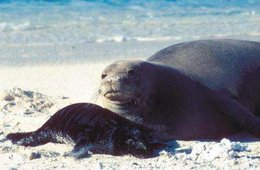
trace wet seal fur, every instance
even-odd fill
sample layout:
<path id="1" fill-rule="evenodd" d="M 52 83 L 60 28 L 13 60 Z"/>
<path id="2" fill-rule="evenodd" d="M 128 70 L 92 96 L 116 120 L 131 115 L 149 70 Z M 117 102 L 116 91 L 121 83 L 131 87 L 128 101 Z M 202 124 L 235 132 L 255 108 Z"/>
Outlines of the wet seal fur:
<path id="1" fill-rule="evenodd" d="M 75 145 L 73 150 L 69 153 L 65 154 L 67 156 L 73 156 L 77 158 L 81 158 L 89 156 L 91 154 L 105 154 L 118 155 L 131 154 L 134 156 L 141 158 L 146 158 L 155 156 L 154 151 L 159 145 L 153 142 L 151 135 L 151 130 L 134 123 L 108 110 L 96 105 L 87 103 L 76 103 L 68 106 L 58 111 L 44 124 L 36 131 L 24 133 L 11 133 L 7 135 L 7 139 L 11 140 L 15 144 L 26 146 L 36 146 L 45 144 L 49 142 L 58 143 L 71 143 Z"/>
<path id="2" fill-rule="evenodd" d="M 118 61 L 106 67 L 102 74 L 100 87 L 99 91 L 104 107 L 133 121 L 146 126 L 151 127 L 158 131 L 158 135 L 165 133 L 162 139 L 178 139 L 183 140 L 206 139 L 220 139 L 224 137 L 228 137 L 240 131 L 245 130 L 259 137 L 260 136 L 260 115 L 260 43 L 256 42 L 235 40 L 201 40 L 177 44 L 166 48 L 156 53 L 146 61 Z"/>

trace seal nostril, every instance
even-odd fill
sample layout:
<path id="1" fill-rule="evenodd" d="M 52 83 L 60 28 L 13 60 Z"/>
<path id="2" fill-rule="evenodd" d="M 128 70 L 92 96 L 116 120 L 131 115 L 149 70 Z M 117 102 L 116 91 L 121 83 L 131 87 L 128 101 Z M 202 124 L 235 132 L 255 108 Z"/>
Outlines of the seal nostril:
<path id="1" fill-rule="evenodd" d="M 106 74 L 102 74 L 101 78 L 103 79 L 107 77 L 107 75 Z"/>

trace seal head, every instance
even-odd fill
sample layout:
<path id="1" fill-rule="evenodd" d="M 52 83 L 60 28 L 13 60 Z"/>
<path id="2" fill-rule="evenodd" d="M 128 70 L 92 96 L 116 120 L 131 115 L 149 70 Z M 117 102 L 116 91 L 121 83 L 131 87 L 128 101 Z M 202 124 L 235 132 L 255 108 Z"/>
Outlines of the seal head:
<path id="1" fill-rule="evenodd" d="M 152 79 L 147 74 L 149 67 L 145 66 L 149 63 L 137 60 L 132 61 L 118 61 L 106 67 L 101 76 L 100 94 L 102 98 L 102 100 L 104 107 L 121 115 L 127 118 L 136 122 L 143 122 L 143 115 L 141 114 L 147 113 L 146 108 L 147 110 L 147 100 L 152 94 L 153 89 L 152 88 Z"/>

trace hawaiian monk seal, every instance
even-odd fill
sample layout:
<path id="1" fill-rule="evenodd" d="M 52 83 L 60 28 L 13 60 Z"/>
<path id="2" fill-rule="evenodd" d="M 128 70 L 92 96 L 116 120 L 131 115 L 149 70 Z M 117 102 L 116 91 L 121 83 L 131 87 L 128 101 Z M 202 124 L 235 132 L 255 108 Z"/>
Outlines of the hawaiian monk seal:
<path id="1" fill-rule="evenodd" d="M 96 105 L 87 103 L 80 103 L 76 104 L 70 105 L 55 113 L 42 127 L 35 131 L 26 133 L 11 133 L 7 135 L 7 139 L 9 139 L 16 144 L 26 146 L 36 146 L 45 144 L 49 142 L 58 143 L 70 143 L 75 144 L 74 149 L 66 155 L 77 157 L 75 158 L 82 158 L 87 156 L 91 153 L 98 154 L 108 154 L 115 155 L 132 154 L 133 156 L 145 158 L 155 156 L 153 152 L 160 147 L 158 143 L 154 143 L 151 134 L 152 130 L 146 128 L 132 122 L 108 110 Z"/>
<path id="2" fill-rule="evenodd" d="M 118 61 L 108 66 L 103 72 L 101 78 L 100 93 L 104 107 L 133 121 L 151 127 L 158 128 L 159 133 L 166 132 L 167 138 L 172 139 L 190 140 L 195 139 L 219 139 L 243 130 L 246 130 L 260 137 L 260 118 L 256 116 L 260 110 L 260 42 L 255 42 L 232 40 L 201 40 L 174 45 L 160 51 L 151 57 L 146 61 Z"/>

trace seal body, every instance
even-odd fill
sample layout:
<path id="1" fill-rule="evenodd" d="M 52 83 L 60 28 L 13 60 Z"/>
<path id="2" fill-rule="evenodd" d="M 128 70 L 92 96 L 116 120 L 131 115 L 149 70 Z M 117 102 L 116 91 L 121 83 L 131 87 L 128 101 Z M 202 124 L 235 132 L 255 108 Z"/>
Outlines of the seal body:
<path id="1" fill-rule="evenodd" d="M 100 92 L 104 106 L 105 107 L 131 120 L 153 128 L 160 134 L 166 132 L 165 138 L 172 139 L 190 140 L 195 139 L 217 139 L 229 136 L 242 130 L 246 130 L 255 135 L 260 136 L 260 119 L 255 115 L 259 114 L 260 98 L 260 44 L 256 42 L 241 41 L 235 40 L 206 40 L 185 43 L 171 46 L 158 52 L 146 61 L 119 61 L 112 64 L 105 69 L 101 78 Z"/>
<path id="2" fill-rule="evenodd" d="M 7 135 L 7 139 L 10 139 L 14 143 L 25 146 L 36 146 L 48 143 L 48 142 L 61 143 L 71 143 L 75 145 L 73 150 L 68 155 L 78 158 L 87 157 L 90 153 L 99 154 L 107 154 L 116 155 L 131 154 L 138 157 L 149 157 L 153 156 L 151 130 L 136 124 L 108 110 L 96 105 L 87 103 L 78 103 L 66 107 L 60 110 L 53 115 L 42 127 L 35 131 L 26 133 L 12 133 Z"/>
<path id="3" fill-rule="evenodd" d="M 176 69 L 193 80 L 197 81 L 213 90 L 224 93 L 226 93 L 236 98 L 251 111 L 260 116 L 260 100 L 259 102 L 260 94 L 260 42 L 245 41 L 239 40 L 226 39 L 222 40 L 207 40 L 193 41 L 174 45 L 166 48 L 156 53 L 146 60 L 152 62 L 160 63 Z"/>

